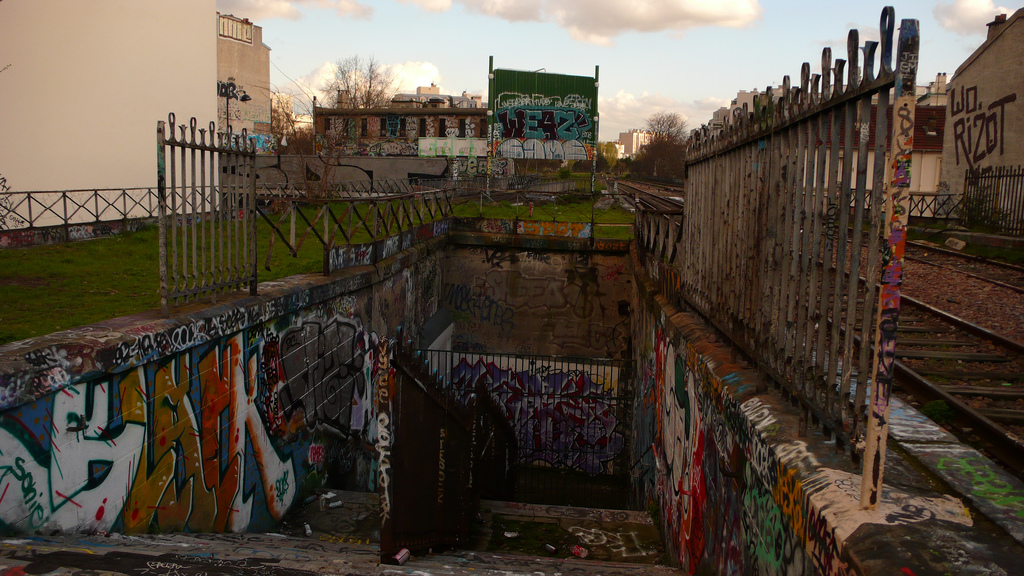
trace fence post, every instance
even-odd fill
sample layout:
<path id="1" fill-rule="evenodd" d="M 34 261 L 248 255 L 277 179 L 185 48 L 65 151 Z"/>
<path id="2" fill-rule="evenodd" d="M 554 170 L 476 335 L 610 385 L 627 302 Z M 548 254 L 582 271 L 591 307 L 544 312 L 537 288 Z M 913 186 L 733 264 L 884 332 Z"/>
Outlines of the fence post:
<path id="1" fill-rule="evenodd" d="M 157 162 L 158 166 L 157 183 L 158 218 L 159 265 L 160 281 L 160 298 L 161 312 L 165 317 L 169 315 L 167 254 L 167 236 L 166 231 L 167 209 L 165 196 L 166 188 L 166 174 L 164 136 L 164 121 L 158 121 L 157 130 Z"/>
<path id="2" fill-rule="evenodd" d="M 880 304 L 876 315 L 875 340 L 876 353 L 873 361 L 871 403 L 868 407 L 867 427 L 861 487 L 861 508 L 872 508 L 877 504 L 882 485 L 890 409 L 890 394 L 894 376 L 896 336 L 900 303 L 900 291 L 907 222 L 906 202 L 911 180 L 911 165 L 916 101 L 915 93 L 919 45 L 918 20 L 905 18 L 901 23 L 898 44 L 893 121 L 892 149 L 888 169 L 888 185 L 884 188 L 887 246 L 882 255 L 881 292 Z"/>

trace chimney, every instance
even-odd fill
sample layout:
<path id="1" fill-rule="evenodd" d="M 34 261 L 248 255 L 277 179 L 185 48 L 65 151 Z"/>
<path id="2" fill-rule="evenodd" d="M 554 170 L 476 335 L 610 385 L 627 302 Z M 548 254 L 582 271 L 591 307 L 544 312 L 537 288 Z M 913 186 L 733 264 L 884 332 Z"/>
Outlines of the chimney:
<path id="1" fill-rule="evenodd" d="M 998 32 L 1006 22 L 1007 14 L 1001 14 L 997 15 L 993 21 L 987 24 L 988 28 L 989 28 L 987 38 L 986 40 L 991 40 Z"/>

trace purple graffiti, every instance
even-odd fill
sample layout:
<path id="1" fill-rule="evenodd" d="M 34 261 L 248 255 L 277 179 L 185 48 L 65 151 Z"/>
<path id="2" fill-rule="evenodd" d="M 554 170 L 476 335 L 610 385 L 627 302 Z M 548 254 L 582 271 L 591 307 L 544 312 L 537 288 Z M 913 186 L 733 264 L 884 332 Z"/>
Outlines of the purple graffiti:
<path id="1" fill-rule="evenodd" d="M 516 432 L 520 447 L 520 461 L 525 463 L 544 462 L 556 466 L 596 474 L 604 471 L 604 463 L 616 457 L 623 448 L 624 438 L 617 428 L 613 395 L 582 372 L 568 372 L 544 371 L 542 367 L 516 372 L 482 360 L 471 363 L 464 358 L 452 370 L 452 384 L 466 396 L 482 384 L 501 407 Z"/>

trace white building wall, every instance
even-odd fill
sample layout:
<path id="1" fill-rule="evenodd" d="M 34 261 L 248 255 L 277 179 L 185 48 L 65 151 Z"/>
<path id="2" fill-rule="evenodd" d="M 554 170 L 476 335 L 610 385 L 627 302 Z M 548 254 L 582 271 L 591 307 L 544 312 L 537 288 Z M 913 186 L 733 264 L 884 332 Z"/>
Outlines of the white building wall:
<path id="1" fill-rule="evenodd" d="M 11 191 L 53 190 L 125 187 L 150 187 L 156 185 L 156 124 L 173 111 L 181 124 L 196 115 L 202 128 L 216 118 L 216 12 L 214 0 L 177 0 L 170 2 L 127 0 L 11 0 L 0 2 L 0 70 L 0 125 L 0 174 Z"/>

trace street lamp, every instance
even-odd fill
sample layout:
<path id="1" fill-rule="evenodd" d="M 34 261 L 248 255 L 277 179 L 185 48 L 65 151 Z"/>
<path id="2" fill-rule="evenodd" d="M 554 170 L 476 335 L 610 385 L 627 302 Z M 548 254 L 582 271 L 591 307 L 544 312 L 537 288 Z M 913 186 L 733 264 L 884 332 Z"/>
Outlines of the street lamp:
<path id="1" fill-rule="evenodd" d="M 241 102 L 247 102 L 253 100 L 250 96 L 234 84 L 234 77 L 228 77 L 227 83 L 219 85 L 219 92 L 225 97 L 226 103 L 226 112 L 225 133 L 231 132 L 230 121 L 230 99 L 237 99 Z"/>

